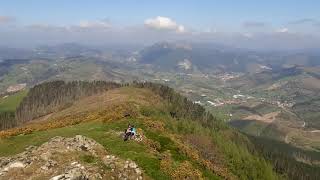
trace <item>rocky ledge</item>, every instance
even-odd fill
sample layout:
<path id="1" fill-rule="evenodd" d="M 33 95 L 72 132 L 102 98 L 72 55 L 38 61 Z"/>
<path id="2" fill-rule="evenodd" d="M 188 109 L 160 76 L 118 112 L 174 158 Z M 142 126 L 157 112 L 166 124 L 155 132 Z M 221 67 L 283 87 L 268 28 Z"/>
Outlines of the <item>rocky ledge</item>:
<path id="1" fill-rule="evenodd" d="M 10 180 L 39 179 L 62 180 L 79 180 L 102 179 L 116 179 L 137 180 L 144 179 L 143 173 L 136 163 L 130 160 L 125 160 L 118 157 L 107 152 L 102 145 L 91 139 L 81 135 L 78 135 L 72 138 L 56 137 L 38 147 L 32 146 L 28 147 L 24 152 L 11 157 L 0 157 L 0 179 Z"/>

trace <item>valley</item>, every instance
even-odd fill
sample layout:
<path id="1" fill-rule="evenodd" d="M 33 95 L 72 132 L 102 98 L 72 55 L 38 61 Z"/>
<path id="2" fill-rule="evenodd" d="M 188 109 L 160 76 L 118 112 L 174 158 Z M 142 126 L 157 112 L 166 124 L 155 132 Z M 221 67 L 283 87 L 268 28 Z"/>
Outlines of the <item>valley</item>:
<path id="1" fill-rule="evenodd" d="M 173 125 L 166 120 L 160 123 L 157 119 L 176 119 L 167 115 L 162 116 L 164 104 L 158 104 L 160 100 L 149 92 L 131 88 L 132 84 L 151 82 L 164 85 L 172 88 L 189 99 L 191 104 L 204 107 L 203 111 L 209 111 L 217 121 L 216 125 L 200 122 L 201 126 L 192 123 L 191 129 L 199 128 L 203 131 L 211 131 L 211 127 L 219 128 L 232 127 L 224 133 L 241 131 L 241 136 L 247 137 L 254 143 L 249 146 L 271 163 L 281 156 L 278 151 L 286 152 L 286 160 L 280 160 L 284 164 L 279 165 L 277 173 L 286 174 L 294 168 L 299 168 L 312 173 L 318 168 L 320 160 L 319 155 L 320 151 L 319 102 L 319 86 L 320 66 L 310 66 L 307 61 L 302 64 L 290 64 L 288 60 L 283 57 L 283 63 L 279 63 L 279 55 L 262 55 L 256 52 L 254 57 L 250 52 L 229 49 L 225 51 L 218 47 L 204 51 L 197 52 L 197 45 L 185 45 L 170 43 L 158 43 L 140 50 L 134 48 L 127 51 L 101 50 L 89 50 L 84 46 L 67 45 L 68 48 L 57 48 L 49 53 L 39 49 L 24 58 L 29 60 L 4 60 L 0 65 L 0 69 L 3 69 L 0 84 L 1 95 L 0 104 L 2 137 L 14 137 L 13 141 L 4 139 L 0 147 L 0 153 L 7 156 L 22 152 L 29 144 L 38 146 L 56 136 L 74 137 L 80 128 L 84 130 L 81 134 L 92 138 L 116 155 L 125 158 L 134 157 L 118 149 L 112 150 L 109 143 L 120 143 L 118 137 L 113 134 L 107 143 L 99 140 L 106 137 L 90 131 L 97 128 L 107 132 L 124 128 L 128 120 L 144 128 L 149 135 L 153 136 L 153 130 L 148 131 L 144 119 L 150 119 L 144 113 L 155 113 L 156 122 L 168 126 L 180 126 L 178 122 Z M 210 165 L 206 168 L 213 168 L 215 173 L 210 173 L 200 165 L 195 165 L 202 176 L 212 179 L 238 176 L 249 172 L 238 172 L 239 167 L 229 167 L 226 162 L 216 167 Z M 133 159 L 145 170 L 154 165 L 144 163 L 139 154 Z M 179 147 L 182 139 L 174 139 L 182 136 L 165 130 L 165 136 L 172 137 Z M 5 148 L 7 144 L 21 142 L 25 142 L 17 146 L 16 151 L 11 152 Z M 159 172 L 150 169 L 146 171 L 146 176 L 156 179 Z M 143 115 L 136 115 L 136 110 L 130 112 L 137 102 Z M 189 146 L 196 149 L 201 154 L 204 147 L 200 144 Z M 134 113 L 134 118 L 125 118 L 120 114 L 128 112 Z M 207 66 L 192 58 L 201 58 L 206 63 L 213 62 Z M 178 160 L 192 157 L 176 157 L 177 162 L 184 166 L 183 161 Z M 79 49 L 74 53 L 69 54 L 69 46 Z M 130 143 L 127 148 L 143 148 L 138 145 Z M 289 174 L 289 178 L 301 176 L 300 172 Z M 146 107 L 156 107 L 161 109 L 156 113 Z M 218 135 L 214 141 L 219 144 L 223 135 Z M 162 163 L 155 160 L 156 156 L 148 154 L 154 163 Z M 190 137 L 190 142 L 194 143 L 199 137 Z M 110 125 L 103 124 L 108 118 L 112 119 Z M 270 148 L 268 144 L 278 144 L 277 148 Z M 225 144 L 219 145 L 225 155 Z M 272 57 L 268 60 L 261 60 L 261 56 Z M 97 95 L 107 88 L 109 93 Z M 212 56 L 220 58 L 211 60 L 205 59 Z M 187 160 L 193 165 L 199 163 L 192 160 Z M 288 167 L 286 163 L 294 163 L 293 167 Z M 46 137 L 44 139 L 34 140 L 40 136 Z M 106 81 L 115 82 L 110 84 L 102 83 Z M 161 156 L 165 156 L 164 151 L 160 150 Z M 115 90 L 121 86 L 130 86 Z M 184 119 L 195 119 L 193 116 Z M 173 151 L 171 144 L 168 150 Z M 180 128 L 186 128 L 184 123 Z M 115 113 L 108 114 L 108 110 Z M 30 104 L 35 104 L 31 109 Z M 190 129 L 185 129 L 189 134 Z M 75 84 L 74 80 L 80 81 Z M 62 92 L 49 90 L 54 89 Z M 91 81 L 85 83 L 81 81 Z"/>
<path id="2" fill-rule="evenodd" d="M 232 124 L 241 124 L 242 120 L 245 125 L 238 126 L 246 133 L 267 137 L 286 142 L 290 142 L 299 147 L 315 150 L 319 148 L 318 135 L 319 125 L 317 109 L 318 105 L 319 87 L 320 66 L 309 66 L 314 64 L 313 55 L 310 61 L 295 61 L 293 65 L 288 58 L 295 55 L 272 54 L 253 52 L 249 52 L 217 46 L 211 48 L 201 49 L 199 44 L 177 43 L 163 42 L 139 50 L 132 48 L 127 51 L 96 49 L 74 44 L 68 44 L 52 47 L 39 47 L 24 58 L 27 60 L 7 60 L 3 62 L 3 69 L 10 69 L 9 73 L 3 72 L 0 88 L 4 97 L 16 87 L 30 87 L 41 82 L 55 80 L 106 80 L 121 83 L 131 82 L 135 80 L 161 83 L 176 89 L 195 103 L 202 105 L 217 116 Z M 266 120 L 262 117 L 270 113 L 277 113 L 272 122 Z M 296 131 L 292 138 L 297 140 L 289 141 L 289 131 Z M 297 143 L 306 140 L 308 145 Z M 313 112 L 311 116 L 308 112 Z"/>

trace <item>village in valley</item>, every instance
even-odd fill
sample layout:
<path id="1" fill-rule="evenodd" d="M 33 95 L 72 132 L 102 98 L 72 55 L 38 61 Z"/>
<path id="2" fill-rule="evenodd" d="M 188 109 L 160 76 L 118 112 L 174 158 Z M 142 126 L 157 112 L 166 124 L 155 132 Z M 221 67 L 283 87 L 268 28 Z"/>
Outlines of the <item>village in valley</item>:
<path id="1" fill-rule="evenodd" d="M 206 74 L 200 73 L 169 73 L 163 74 L 159 73 L 155 75 L 157 76 L 151 80 L 158 83 L 163 83 L 178 89 L 182 93 L 192 100 L 196 104 L 198 104 L 207 107 L 207 109 L 224 108 L 231 106 L 250 106 L 250 104 L 268 104 L 277 108 L 286 110 L 291 108 L 295 103 L 291 101 L 287 100 L 283 100 L 279 97 L 269 97 L 265 95 L 258 94 L 254 94 L 248 91 L 243 91 L 231 88 L 226 85 L 229 80 L 237 79 L 245 74 L 241 73 L 232 73 L 227 73 Z M 225 112 L 225 115 L 230 117 L 229 120 L 233 116 L 231 112 Z"/>

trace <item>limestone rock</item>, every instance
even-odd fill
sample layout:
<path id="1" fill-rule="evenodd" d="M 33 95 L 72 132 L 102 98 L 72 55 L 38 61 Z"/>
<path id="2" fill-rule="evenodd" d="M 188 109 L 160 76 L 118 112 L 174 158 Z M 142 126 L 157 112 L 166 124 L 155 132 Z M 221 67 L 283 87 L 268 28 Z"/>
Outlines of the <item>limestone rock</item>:
<path id="1" fill-rule="evenodd" d="M 124 160 L 107 152 L 104 147 L 92 139 L 79 135 L 71 138 L 59 137 L 55 137 L 38 147 L 30 146 L 22 153 L 9 157 L 0 157 L 0 179 L 12 180 L 33 179 L 48 179 L 47 177 L 52 180 L 76 180 L 99 179 L 125 179 L 130 180 L 143 179 L 143 173 L 136 163 L 130 160 Z M 99 165 L 81 160 L 80 156 L 86 156 L 98 159 L 108 167 L 111 168 L 106 170 Z"/>

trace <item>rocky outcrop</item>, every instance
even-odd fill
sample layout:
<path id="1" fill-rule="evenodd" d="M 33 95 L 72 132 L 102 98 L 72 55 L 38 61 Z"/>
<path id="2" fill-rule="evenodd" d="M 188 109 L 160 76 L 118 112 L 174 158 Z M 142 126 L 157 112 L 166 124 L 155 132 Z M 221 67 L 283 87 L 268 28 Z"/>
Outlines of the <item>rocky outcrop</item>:
<path id="1" fill-rule="evenodd" d="M 125 160 L 118 157 L 107 152 L 104 147 L 92 139 L 79 135 L 72 138 L 56 137 L 38 147 L 32 146 L 28 147 L 24 152 L 11 157 L 4 157 L 0 158 L 0 179 L 12 180 L 27 179 L 39 179 L 62 180 L 112 179 L 127 179 L 138 180 L 143 179 L 144 176 L 142 171 L 135 162 L 129 160 Z"/>

